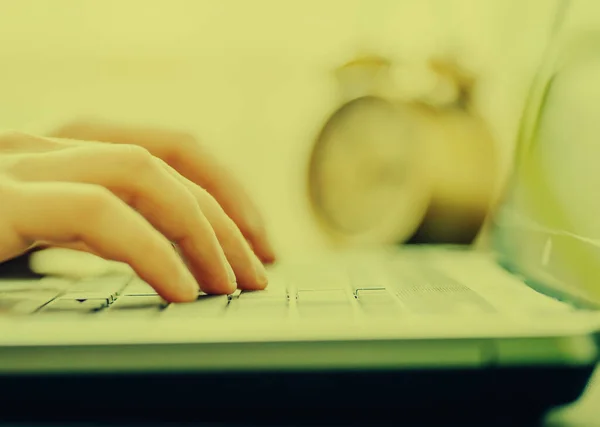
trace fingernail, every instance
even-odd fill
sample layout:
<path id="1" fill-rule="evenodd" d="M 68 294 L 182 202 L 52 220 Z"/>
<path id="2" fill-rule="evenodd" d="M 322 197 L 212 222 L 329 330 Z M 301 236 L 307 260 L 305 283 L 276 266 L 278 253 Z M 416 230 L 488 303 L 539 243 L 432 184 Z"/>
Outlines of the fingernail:
<path id="1" fill-rule="evenodd" d="M 264 286 L 266 285 L 268 281 L 266 269 L 262 263 L 259 259 L 255 257 L 254 260 L 254 265 L 255 279 L 258 284 Z"/>

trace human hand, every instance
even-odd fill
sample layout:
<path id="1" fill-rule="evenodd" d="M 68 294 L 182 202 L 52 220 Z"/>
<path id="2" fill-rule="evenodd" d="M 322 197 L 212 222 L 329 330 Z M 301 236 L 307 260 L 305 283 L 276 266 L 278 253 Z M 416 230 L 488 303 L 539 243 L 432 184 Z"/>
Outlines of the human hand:
<path id="1" fill-rule="evenodd" d="M 51 139 L 16 133 L 7 133 L 0 136 L 0 234 L 0 261 L 12 258 L 34 246 L 47 245 L 79 249 L 110 259 L 127 263 L 166 299 L 174 302 L 195 300 L 199 287 L 207 293 L 230 293 L 238 286 L 242 289 L 263 289 L 267 280 L 262 262 L 273 262 L 274 256 L 259 215 L 239 184 L 191 137 L 174 132 L 127 128 L 101 124 L 79 123 L 60 129 Z M 184 257 L 179 257 L 170 242 L 176 243 Z"/>

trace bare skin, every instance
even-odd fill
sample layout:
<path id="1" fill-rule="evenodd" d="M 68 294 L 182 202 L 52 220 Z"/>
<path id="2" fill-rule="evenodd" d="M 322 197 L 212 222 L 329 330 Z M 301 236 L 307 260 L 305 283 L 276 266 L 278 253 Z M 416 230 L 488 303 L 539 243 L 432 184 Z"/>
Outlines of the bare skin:
<path id="1" fill-rule="evenodd" d="M 161 130 L 129 128 L 110 124 L 84 122 L 66 126 L 48 138 L 13 132 L 0 135 L 0 261 L 11 259 L 36 246 L 55 246 L 87 251 L 108 259 L 127 263 L 163 297 L 172 302 L 193 301 L 200 290 L 210 293 L 229 293 L 236 289 L 264 289 L 268 282 L 263 264 L 276 260 L 261 217 L 242 187 L 224 167 L 195 140 L 186 134 Z"/>

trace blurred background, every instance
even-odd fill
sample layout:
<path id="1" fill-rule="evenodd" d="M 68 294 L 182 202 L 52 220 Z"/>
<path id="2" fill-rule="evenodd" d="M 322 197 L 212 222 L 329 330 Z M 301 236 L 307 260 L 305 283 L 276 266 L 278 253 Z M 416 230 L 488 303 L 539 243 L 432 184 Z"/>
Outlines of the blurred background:
<path id="1" fill-rule="evenodd" d="M 553 0 L 77 0 L 0 0 L 0 128 L 44 132 L 72 119 L 91 116 L 126 122 L 177 128 L 193 132 L 232 167 L 261 206 L 278 249 L 287 254 L 323 248 L 325 240 L 306 199 L 307 164 L 317 133 L 340 102 L 335 69 L 365 53 L 414 64 L 424 63 L 431 55 L 451 54 L 460 65 L 476 76 L 478 85 L 472 99 L 473 109 L 486 121 L 497 147 L 497 175 L 501 183 L 510 165 L 518 123 L 529 84 L 544 49 L 558 2 Z M 597 10 L 599 4 L 593 0 L 574 0 L 567 25 L 586 26 L 590 8 Z"/>

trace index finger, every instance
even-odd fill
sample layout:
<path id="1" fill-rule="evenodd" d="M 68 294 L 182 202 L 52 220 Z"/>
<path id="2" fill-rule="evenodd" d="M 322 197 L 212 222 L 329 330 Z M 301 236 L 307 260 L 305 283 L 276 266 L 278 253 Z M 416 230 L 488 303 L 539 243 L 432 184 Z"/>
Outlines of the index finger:
<path id="1" fill-rule="evenodd" d="M 187 134 L 168 130 L 120 126 L 97 122 L 83 121 L 63 127 L 53 134 L 55 137 L 136 145 L 143 147 L 155 156 L 160 158 L 177 170 L 180 174 L 204 188 L 216 199 L 227 214 L 237 225 L 256 253 L 263 262 L 269 263 L 275 261 L 275 254 L 269 238 L 261 215 L 241 184 L 214 155 L 209 152 L 191 136 Z"/>
<path id="2" fill-rule="evenodd" d="M 199 290 L 197 283 L 167 239 L 150 225 L 144 218 L 103 187 L 84 184 L 62 183 L 18 183 L 5 190 L 3 195 L 5 199 L 9 199 L 8 207 L 5 213 L 7 222 L 14 235 L 12 240 L 21 241 L 25 247 L 38 240 L 62 243 L 83 242 L 104 258 L 129 264 L 139 276 L 150 284 L 162 297 L 171 302 L 184 302 L 196 300 Z"/>

